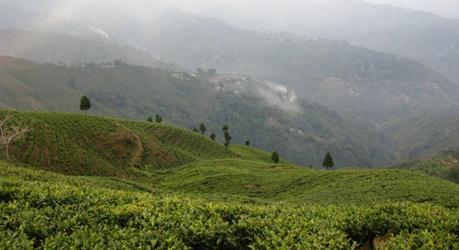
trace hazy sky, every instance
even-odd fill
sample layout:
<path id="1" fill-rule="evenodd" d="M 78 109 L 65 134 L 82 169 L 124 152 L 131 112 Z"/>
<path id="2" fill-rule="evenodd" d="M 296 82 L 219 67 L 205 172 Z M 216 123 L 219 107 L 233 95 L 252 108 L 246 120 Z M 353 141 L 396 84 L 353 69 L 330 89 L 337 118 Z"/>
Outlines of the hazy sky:
<path id="1" fill-rule="evenodd" d="M 281 10 L 290 7 L 295 8 L 295 6 L 300 6 L 305 2 L 323 2 L 328 0 L 217 0 L 219 1 L 211 0 L 168 0 L 176 5 L 181 6 L 186 9 L 198 6 L 213 6 L 222 4 L 239 9 L 247 8 L 248 11 L 255 9 L 260 9 L 260 6 L 274 8 L 279 7 Z M 413 9 L 421 10 L 447 17 L 459 19 L 459 0 L 355 0 L 358 1 L 364 1 L 379 4 L 388 4 Z M 341 0 L 332 0 L 327 2 L 337 3 Z"/>
<path id="2" fill-rule="evenodd" d="M 407 8 L 411 8 L 418 9 L 430 12 L 444 16 L 455 18 L 459 18 L 459 0 L 365 0 L 373 3 L 381 3 L 394 5 L 401 6 Z"/>
<path id="3" fill-rule="evenodd" d="M 60 12 L 64 14 L 69 11 L 75 10 L 80 6 L 99 4 L 107 6 L 119 5 L 132 11 L 144 12 L 149 9 L 148 7 L 155 9 L 159 6 L 169 6 L 178 7 L 184 10 L 203 9 L 210 9 L 223 6 L 245 12 L 260 11 L 264 9 L 277 9 L 287 11 L 296 11 L 297 7 L 302 5 L 306 2 L 320 2 L 322 3 L 327 1 L 333 5 L 338 5 L 350 0 L 16 0 L 13 4 L 22 5 L 25 7 L 30 6 L 41 7 L 44 9 L 51 7 L 58 7 Z M 459 19 L 459 0 L 354 0 L 382 4 L 389 4 L 414 9 L 422 10 L 440 15 Z M 11 3 L 11 0 L 0 0 L 0 3 Z"/>

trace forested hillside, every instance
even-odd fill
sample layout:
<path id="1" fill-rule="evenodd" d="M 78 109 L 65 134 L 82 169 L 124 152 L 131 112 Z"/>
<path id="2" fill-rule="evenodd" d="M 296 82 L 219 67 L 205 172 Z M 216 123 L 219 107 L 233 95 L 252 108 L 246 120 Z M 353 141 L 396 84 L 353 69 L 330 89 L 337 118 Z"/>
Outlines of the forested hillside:
<path id="1" fill-rule="evenodd" d="M 362 123 L 344 119 L 334 112 L 319 105 L 309 103 L 297 97 L 284 86 L 273 83 L 260 81 L 244 76 L 222 75 L 206 72 L 193 74 L 122 64 L 91 65 L 74 67 L 37 64 L 14 58 L 0 57 L 0 107 L 7 108 L 75 112 L 79 112 L 79 100 L 82 95 L 88 95 L 94 104 L 91 113 L 141 119 L 160 114 L 169 122 L 192 129 L 203 122 L 208 126 L 208 133 L 217 133 L 219 141 L 223 139 L 222 125 L 229 125 L 234 143 L 244 143 L 247 139 L 254 145 L 269 151 L 277 150 L 284 157 L 299 164 L 320 166 L 324 155 L 329 151 L 335 155 L 337 166 L 374 166 L 388 164 L 391 160 L 387 143 L 370 127 Z"/>
<path id="2" fill-rule="evenodd" d="M 179 12 L 170 12 L 156 19 L 147 27 L 143 40 L 139 39 L 138 46 L 169 61 L 193 69 L 200 67 L 217 69 L 224 72 L 242 72 L 261 78 L 284 84 L 293 90 L 300 96 L 327 106 L 343 114 L 365 119 L 374 122 L 382 122 L 411 115 L 429 112 L 445 112 L 452 111 L 458 106 L 459 92 L 458 88 L 444 76 L 417 62 L 398 56 L 369 50 L 354 46 L 342 41 L 335 41 L 320 39 L 307 39 L 288 33 L 268 33 L 242 29 L 215 19 L 199 17 Z"/>

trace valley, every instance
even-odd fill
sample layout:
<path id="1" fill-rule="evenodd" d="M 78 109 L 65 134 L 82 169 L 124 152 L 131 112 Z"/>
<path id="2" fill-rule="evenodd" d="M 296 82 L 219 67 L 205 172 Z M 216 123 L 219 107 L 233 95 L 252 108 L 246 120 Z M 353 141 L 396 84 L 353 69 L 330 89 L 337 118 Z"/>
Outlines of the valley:
<path id="1" fill-rule="evenodd" d="M 253 249 L 452 250 L 459 249 L 459 129 L 458 20 L 427 11 L 415 1 L 403 3 L 414 9 L 386 4 L 374 4 L 366 0 L 250 1 L 172 0 L 168 1 L 124 0 L 60 0 L 12 1 L 0 0 L 0 249 L 222 249 L 226 250 Z M 459 6 L 452 1 L 447 4 L 452 8 Z"/>

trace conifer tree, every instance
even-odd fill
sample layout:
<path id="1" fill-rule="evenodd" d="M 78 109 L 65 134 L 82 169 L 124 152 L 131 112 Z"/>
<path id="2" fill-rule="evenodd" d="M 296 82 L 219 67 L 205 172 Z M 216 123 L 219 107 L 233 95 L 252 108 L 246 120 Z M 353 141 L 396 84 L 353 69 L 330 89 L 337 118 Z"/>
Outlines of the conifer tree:
<path id="1" fill-rule="evenodd" d="M 275 164 L 279 163 L 280 158 L 279 154 L 275 151 L 271 154 L 271 158 L 272 160 Z"/>
<path id="2" fill-rule="evenodd" d="M 157 114 L 155 116 L 155 121 L 158 123 L 162 123 L 163 121 L 163 119 L 161 115 Z"/>
<path id="3" fill-rule="evenodd" d="M 200 131 L 202 135 L 204 135 L 207 129 L 206 128 L 205 124 L 203 123 L 202 122 L 199 126 L 199 131 Z"/>
<path id="4" fill-rule="evenodd" d="M 80 110 L 84 111 L 86 115 L 88 109 L 90 109 L 91 108 L 91 104 L 90 99 L 86 96 L 84 94 L 81 98 L 80 103 Z"/>
<path id="5" fill-rule="evenodd" d="M 334 162 L 332 157 L 330 153 L 328 152 L 324 158 L 323 165 L 323 167 L 327 169 L 327 170 L 333 167 L 334 166 Z"/>
<path id="6" fill-rule="evenodd" d="M 232 139 L 232 138 L 229 133 L 229 127 L 226 125 L 224 125 L 222 129 L 223 129 L 224 133 L 224 140 L 225 140 L 224 144 L 227 148 L 229 146 L 230 142 Z"/>

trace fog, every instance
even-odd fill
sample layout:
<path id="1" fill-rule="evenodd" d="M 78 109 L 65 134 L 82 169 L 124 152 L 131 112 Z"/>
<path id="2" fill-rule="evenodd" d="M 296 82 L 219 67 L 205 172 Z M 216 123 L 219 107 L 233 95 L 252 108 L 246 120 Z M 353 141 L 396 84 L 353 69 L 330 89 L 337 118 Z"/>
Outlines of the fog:
<path id="1" fill-rule="evenodd" d="M 455 0 L 367 0 L 368 2 L 380 4 L 389 4 L 406 8 L 409 8 L 421 10 L 429 12 L 446 17 L 459 19 L 459 1 Z"/>
<path id="2" fill-rule="evenodd" d="M 268 15 L 273 15 L 274 19 L 277 15 L 284 16 L 289 13 L 297 13 L 303 11 L 305 7 L 312 3 L 319 4 L 327 4 L 327 8 L 334 6 L 347 5 L 351 2 L 369 2 L 377 4 L 388 4 L 406 8 L 420 10 L 451 18 L 459 18 L 459 1 L 455 0 L 347 0 L 286 0 L 282 1 L 250 0 L 220 0 L 218 1 L 208 0 L 128 0 L 43 0 L 30 1 L 25 0 L 12 2 L 8 0 L 0 0 L 0 4 L 10 4 L 44 12 L 53 11 L 56 15 L 65 16 L 70 16 L 82 11 L 97 10 L 101 15 L 106 10 L 110 10 L 117 9 L 132 13 L 139 18 L 145 18 L 163 9 L 174 8 L 189 12 L 199 13 L 220 12 L 224 11 L 244 15 L 249 14 Z"/>

